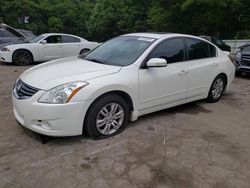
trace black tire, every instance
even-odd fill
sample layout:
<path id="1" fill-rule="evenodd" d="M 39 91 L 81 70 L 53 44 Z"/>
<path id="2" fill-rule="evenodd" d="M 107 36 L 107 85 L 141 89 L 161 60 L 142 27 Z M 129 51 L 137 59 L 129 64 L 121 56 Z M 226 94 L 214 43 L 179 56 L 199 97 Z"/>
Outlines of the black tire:
<path id="1" fill-rule="evenodd" d="M 82 49 L 79 54 L 80 55 L 85 54 L 91 50 L 89 49 Z"/>
<path id="2" fill-rule="evenodd" d="M 33 57 L 31 53 L 27 50 L 16 50 L 18 51 L 14 52 L 13 57 L 13 63 L 16 65 L 20 66 L 24 66 L 32 64 L 34 60 L 33 61 Z"/>
<path id="3" fill-rule="evenodd" d="M 97 99 L 90 107 L 87 113 L 84 125 L 84 131 L 86 131 L 87 135 L 92 138 L 94 139 L 98 139 L 111 137 L 122 132 L 128 122 L 129 118 L 129 109 L 128 105 L 124 99 L 118 95 L 112 94 L 108 95 L 104 95 L 104 96 Z M 112 133 L 107 135 L 100 132 L 97 127 L 97 118 L 100 116 L 101 110 L 110 104 L 118 104 L 122 109 L 124 113 L 123 119 L 121 124 L 119 128 Z M 105 119 L 106 124 L 102 126 L 107 126 L 107 123 Z"/>
<path id="4" fill-rule="evenodd" d="M 222 75 L 218 75 L 214 80 L 211 85 L 207 99 L 207 101 L 213 103 L 219 101 L 222 96 L 223 96 L 224 91 L 226 87 L 226 78 Z M 221 86 L 215 87 L 218 85 L 219 85 Z M 221 85 L 222 84 L 222 87 Z"/>

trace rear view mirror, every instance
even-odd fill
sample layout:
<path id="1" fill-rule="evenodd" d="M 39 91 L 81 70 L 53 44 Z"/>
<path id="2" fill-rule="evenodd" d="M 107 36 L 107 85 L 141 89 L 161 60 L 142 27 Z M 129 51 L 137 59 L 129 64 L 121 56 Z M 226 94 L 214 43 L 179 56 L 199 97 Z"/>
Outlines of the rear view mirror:
<path id="1" fill-rule="evenodd" d="M 43 40 L 39 43 L 46 44 L 47 42 L 47 40 Z"/>
<path id="2" fill-rule="evenodd" d="M 167 60 L 166 60 L 162 58 L 151 58 L 147 63 L 147 67 L 163 67 L 167 66 Z"/>

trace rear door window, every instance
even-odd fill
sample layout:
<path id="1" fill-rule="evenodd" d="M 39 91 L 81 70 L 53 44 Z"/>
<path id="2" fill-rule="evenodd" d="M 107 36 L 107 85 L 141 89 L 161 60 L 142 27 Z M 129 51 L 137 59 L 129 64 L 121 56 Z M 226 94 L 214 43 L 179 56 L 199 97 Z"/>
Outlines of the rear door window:
<path id="1" fill-rule="evenodd" d="M 75 37 L 69 36 L 62 36 L 62 43 L 76 43 L 80 42 L 80 39 Z"/>
<path id="2" fill-rule="evenodd" d="M 188 38 L 187 40 L 186 38 L 187 50 L 187 59 L 189 60 L 193 60 L 206 58 L 215 57 L 216 55 L 216 48 L 212 45 L 207 42 L 198 39 L 194 39 Z"/>

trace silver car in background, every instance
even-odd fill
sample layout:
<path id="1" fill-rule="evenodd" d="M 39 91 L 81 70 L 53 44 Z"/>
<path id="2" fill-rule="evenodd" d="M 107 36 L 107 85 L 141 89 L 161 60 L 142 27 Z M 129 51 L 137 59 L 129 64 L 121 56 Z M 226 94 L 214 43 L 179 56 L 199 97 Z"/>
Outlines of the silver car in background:
<path id="1" fill-rule="evenodd" d="M 35 35 L 34 35 L 32 31 L 21 29 L 15 29 L 5 24 L 1 23 L 0 26 L 0 48 L 2 45 L 6 45 L 20 43 L 24 43 L 29 41 L 35 37 L 37 36 Z"/>

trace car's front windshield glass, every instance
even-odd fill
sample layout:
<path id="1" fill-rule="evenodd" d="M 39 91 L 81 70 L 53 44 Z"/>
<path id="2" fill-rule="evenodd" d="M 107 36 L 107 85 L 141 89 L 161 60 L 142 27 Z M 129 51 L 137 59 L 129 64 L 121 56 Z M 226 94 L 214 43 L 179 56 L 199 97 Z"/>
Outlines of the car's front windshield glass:
<path id="1" fill-rule="evenodd" d="M 86 55 L 81 55 L 80 58 L 81 58 L 95 62 L 110 65 L 122 66 L 126 66 L 131 64 L 137 60 L 141 55 L 155 40 L 154 38 L 143 37 L 131 36 L 121 36 L 116 38 L 109 40 Z"/>
<path id="2" fill-rule="evenodd" d="M 40 40 L 46 36 L 42 35 L 44 34 L 40 35 L 36 37 L 29 42 L 33 43 L 36 43 L 40 41 Z"/>

